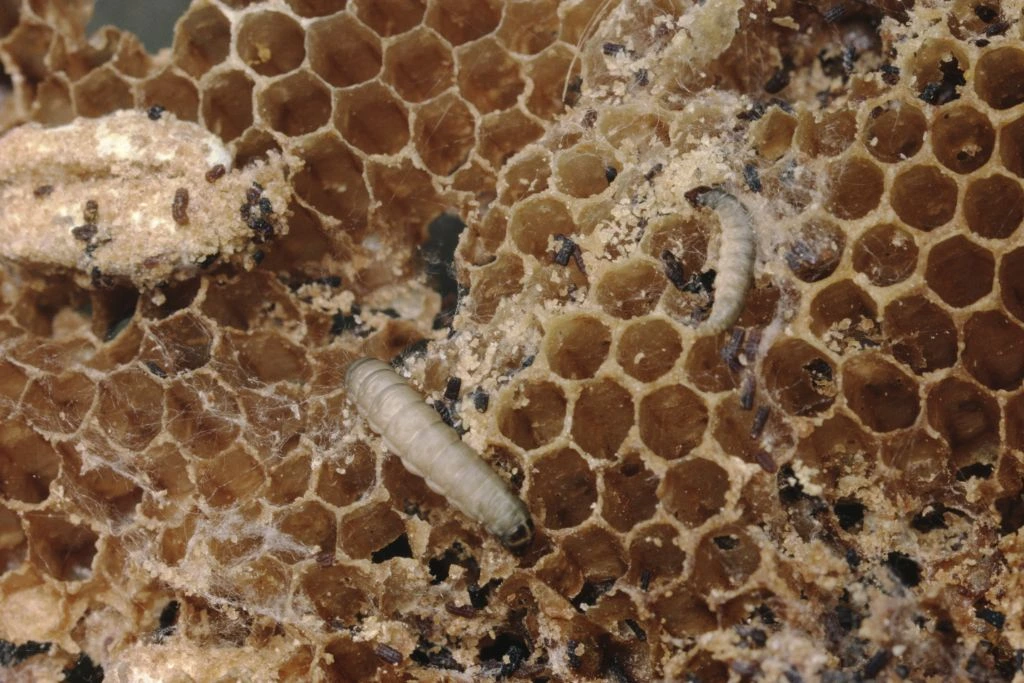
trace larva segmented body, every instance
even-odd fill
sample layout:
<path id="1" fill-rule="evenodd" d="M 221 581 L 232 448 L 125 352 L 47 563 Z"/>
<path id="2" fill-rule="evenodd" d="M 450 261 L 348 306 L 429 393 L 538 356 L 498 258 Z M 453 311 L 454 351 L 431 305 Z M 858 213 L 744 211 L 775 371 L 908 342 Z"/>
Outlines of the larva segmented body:
<path id="1" fill-rule="evenodd" d="M 756 251 L 756 238 L 750 213 L 735 196 L 719 188 L 710 188 L 700 194 L 697 202 L 717 212 L 721 226 L 721 246 L 718 259 L 717 274 L 714 285 L 715 295 L 710 317 L 700 326 L 703 331 L 714 334 L 720 333 L 733 325 L 742 311 L 747 293 L 753 282 Z"/>
<path id="2" fill-rule="evenodd" d="M 521 549 L 532 541 L 533 524 L 526 506 L 478 454 L 461 440 L 458 434 L 444 423 L 436 411 L 424 402 L 424 398 L 387 364 L 373 358 L 363 358 L 350 363 L 346 375 L 346 384 L 350 397 L 373 431 L 381 435 L 387 447 L 398 455 L 409 471 L 423 478 L 432 490 L 447 498 L 463 513 L 481 523 L 511 549 Z"/>

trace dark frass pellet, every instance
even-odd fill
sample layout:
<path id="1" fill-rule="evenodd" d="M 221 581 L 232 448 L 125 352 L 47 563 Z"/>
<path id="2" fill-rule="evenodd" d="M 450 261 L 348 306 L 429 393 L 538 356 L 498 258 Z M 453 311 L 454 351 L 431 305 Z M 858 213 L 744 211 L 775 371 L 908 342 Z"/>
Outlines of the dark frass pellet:
<path id="1" fill-rule="evenodd" d="M 85 202 L 83 213 L 83 221 L 88 224 L 96 224 L 98 221 L 98 203 L 95 199 L 90 199 Z"/>
<path id="2" fill-rule="evenodd" d="M 189 221 L 188 217 L 189 195 L 188 190 L 184 188 L 178 188 L 175 192 L 172 204 L 172 216 L 175 222 L 179 225 L 186 225 Z"/>
<path id="3" fill-rule="evenodd" d="M 222 164 L 217 164 L 206 172 L 205 176 L 206 182 L 212 183 L 224 176 L 226 173 L 226 167 Z"/>

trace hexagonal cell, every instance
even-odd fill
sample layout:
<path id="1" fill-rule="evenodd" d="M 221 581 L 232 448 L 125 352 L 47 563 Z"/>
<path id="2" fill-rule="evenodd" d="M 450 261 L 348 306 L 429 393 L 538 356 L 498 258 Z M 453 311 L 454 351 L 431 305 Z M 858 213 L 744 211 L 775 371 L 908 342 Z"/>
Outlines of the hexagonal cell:
<path id="1" fill-rule="evenodd" d="M 191 312 L 183 312 L 174 315 L 149 327 L 141 349 L 141 358 L 144 363 L 153 363 L 166 375 L 172 376 L 204 367 L 210 360 L 214 334 L 203 320 Z"/>
<path id="2" fill-rule="evenodd" d="M 76 117 L 71 97 L 70 86 L 59 76 L 55 75 L 40 83 L 37 89 L 36 101 L 31 116 L 31 120 L 52 125 L 59 125 L 71 122 Z"/>
<path id="3" fill-rule="evenodd" d="M 306 384 L 311 378 L 307 348 L 301 347 L 288 339 L 276 330 L 260 329 L 240 337 L 236 346 L 239 368 L 249 380 L 264 384 L 272 384 L 280 382 L 289 382 L 300 385 Z"/>
<path id="4" fill-rule="evenodd" d="M 519 65 L 495 39 L 488 38 L 456 50 L 456 68 L 457 80 L 461 94 L 468 101 L 482 114 L 507 109 L 515 105 L 526 84 Z"/>
<path id="5" fill-rule="evenodd" d="M 309 486 L 311 475 L 311 458 L 309 453 L 303 445 L 296 449 L 299 453 L 293 452 L 283 459 L 268 466 L 268 484 L 262 495 L 263 500 L 272 505 L 286 505 L 294 502 L 305 494 Z"/>
<path id="6" fill-rule="evenodd" d="M 202 90 L 201 111 L 204 125 L 227 143 L 243 133 L 253 122 L 253 100 L 252 95 L 254 84 L 245 73 L 238 71 L 217 74 Z"/>
<path id="7" fill-rule="evenodd" d="M 665 250 L 670 251 L 681 263 L 685 273 L 698 272 L 704 268 L 708 249 L 709 236 L 707 224 L 691 215 L 674 214 L 667 216 L 660 216 L 651 218 L 644 229 L 641 244 L 644 252 L 655 259 L 661 259 Z"/>
<path id="8" fill-rule="evenodd" d="M 213 67 L 226 59 L 230 51 L 231 33 L 230 22 L 215 5 L 203 3 L 194 6 L 177 22 L 172 50 L 172 62 L 195 78 L 199 78 Z"/>
<path id="9" fill-rule="evenodd" d="M 659 487 L 658 497 L 666 511 L 691 528 L 695 528 L 703 524 L 723 510 L 730 485 L 729 475 L 722 467 L 710 460 L 703 458 L 692 458 L 672 465 L 666 472 Z"/>
<path id="10" fill-rule="evenodd" d="M 249 500 L 266 484 L 267 479 L 258 461 L 238 445 L 233 445 L 213 459 L 194 462 L 197 490 L 210 506 L 222 508 L 230 507 Z"/>
<path id="11" fill-rule="evenodd" d="M 561 376 L 570 379 L 580 379 L 593 377 L 607 357 L 611 344 L 611 331 L 600 319 L 586 315 L 578 316 L 563 316 L 553 319 L 546 327 L 543 345 L 543 352 L 552 371 Z"/>
<path id="12" fill-rule="evenodd" d="M 641 522 L 653 516 L 656 510 L 658 498 L 656 494 L 659 477 L 645 466 L 642 458 L 637 453 L 629 453 L 602 471 L 602 517 L 616 530 L 625 533 Z"/>
<path id="13" fill-rule="evenodd" d="M 380 72 L 382 61 L 382 50 L 379 39 L 352 17 L 349 13 L 340 12 L 335 16 L 311 23 L 306 32 L 311 68 L 325 81 L 336 87 L 346 87 L 370 80 Z"/>
<path id="14" fill-rule="evenodd" d="M 522 253 L 531 255 L 542 260 L 550 260 L 549 240 L 556 234 L 571 236 L 576 232 L 576 226 L 568 209 L 563 201 L 547 194 L 543 194 L 530 197 L 517 204 L 513 209 L 510 221 L 509 232 L 516 246 Z"/>
<path id="15" fill-rule="evenodd" d="M 895 301 L 888 305 L 884 313 L 884 329 L 890 344 L 893 357 L 908 367 L 917 374 L 921 374 L 954 365 L 957 358 L 957 331 L 953 320 L 943 309 L 922 296 L 910 296 Z"/>
<path id="16" fill-rule="evenodd" d="M 169 68 L 150 78 L 145 80 L 142 85 L 140 104 L 142 108 L 149 108 L 157 105 L 161 106 L 181 119 L 194 121 L 198 119 L 199 95 L 195 82 Z"/>
<path id="17" fill-rule="evenodd" d="M 492 32 L 497 28 L 501 20 L 503 3 L 498 0 L 436 0 L 429 5 L 425 21 L 426 25 L 436 30 L 450 43 L 455 46 L 475 40 Z"/>
<path id="18" fill-rule="evenodd" d="M 274 527 L 284 534 L 288 535 L 297 543 L 305 546 L 315 552 L 334 552 L 337 540 L 337 522 L 334 513 L 317 503 L 305 502 L 288 508 L 275 516 Z"/>
<path id="19" fill-rule="evenodd" d="M 653 146 L 669 147 L 671 143 L 670 127 L 668 122 L 650 111 L 649 107 L 639 106 L 633 107 L 620 105 L 600 112 L 596 127 L 606 142 L 616 149 L 632 148 L 647 149 Z M 562 96 L 559 91 L 559 102 Z"/>
<path id="20" fill-rule="evenodd" d="M 983 178 L 974 178 L 969 180 L 963 203 L 963 213 L 970 230 L 983 238 L 1004 239 L 1012 235 L 1024 219 L 1024 192 L 1019 181 L 1004 175 L 998 174 Z"/>
<path id="21" fill-rule="evenodd" d="M 913 235 L 897 225 L 889 224 L 881 224 L 873 227 L 859 237 L 853 247 L 852 263 L 855 270 L 865 275 L 873 285 L 883 287 L 889 286 L 904 280 L 912 274 L 917 267 L 918 251 Z"/>
<path id="22" fill-rule="evenodd" d="M 1000 159 L 1004 167 L 1017 176 L 1024 178 L 1024 117 L 1020 117 L 1002 127 L 999 134 Z"/>
<path id="23" fill-rule="evenodd" d="M 386 37 L 403 33 L 419 25 L 422 21 L 426 8 L 426 0 L 357 0 L 352 9 L 360 20 L 382 37 Z"/>
<path id="24" fill-rule="evenodd" d="M 24 515 L 25 527 L 31 561 L 42 570 L 59 581 L 82 581 L 91 577 L 93 560 L 96 554 L 99 537 L 88 526 L 72 523 L 63 517 L 52 514 L 31 512 Z"/>
<path id="25" fill-rule="evenodd" d="M 532 113 L 545 119 L 552 119 L 566 109 L 564 85 L 568 77 L 570 81 L 577 77 L 582 67 L 579 61 L 574 60 L 575 53 L 566 45 L 560 43 L 550 47 L 527 62 L 524 68 L 525 75 L 532 83 L 533 87 L 526 98 L 526 107 Z"/>
<path id="26" fill-rule="evenodd" d="M 871 160 L 857 156 L 849 156 L 830 164 L 828 173 L 829 183 L 825 207 L 831 214 L 841 219 L 854 219 L 862 217 L 872 211 L 878 206 L 884 187 L 884 178 L 881 169 Z"/>
<path id="27" fill-rule="evenodd" d="M 690 583 L 700 593 L 708 593 L 713 590 L 732 590 L 741 587 L 760 565 L 760 546 L 742 527 L 734 526 L 711 531 L 702 538 L 694 553 L 694 568 Z"/>
<path id="28" fill-rule="evenodd" d="M 752 125 L 750 133 L 753 147 L 757 152 L 759 156 L 769 161 L 776 161 L 786 154 L 790 149 L 799 120 L 793 115 L 777 107 L 772 107 L 765 114 Z"/>
<path id="29" fill-rule="evenodd" d="M 897 367 L 877 355 L 863 354 L 848 359 L 843 367 L 842 388 L 848 405 L 867 427 L 876 432 L 887 432 L 911 426 L 915 422 L 920 411 L 920 402 L 916 381 Z"/>
<path id="30" fill-rule="evenodd" d="M 521 448 L 529 450 L 546 444 L 561 434 L 566 415 L 566 399 L 562 390 L 557 384 L 543 381 L 521 381 L 502 392 L 498 409 L 498 428 L 504 435 Z"/>
<path id="31" fill-rule="evenodd" d="M 50 484 L 58 476 L 61 459 L 58 453 L 51 444 L 39 435 L 21 419 L 17 418 L 0 421 L 0 492 L 5 500 L 14 500 L 32 504 L 42 502 L 48 497 Z"/>
<path id="32" fill-rule="evenodd" d="M 368 154 L 394 154 L 399 152 L 409 140 L 409 114 L 403 104 L 382 84 L 374 82 L 351 89 L 338 99 L 338 105 L 334 118 L 334 124 L 346 141 Z"/>
<path id="33" fill-rule="evenodd" d="M 840 478 L 853 474 L 863 474 L 873 461 L 877 448 L 876 440 L 870 435 L 855 421 L 843 412 L 837 411 L 835 415 L 825 420 L 797 443 L 795 457 L 798 462 L 821 473 L 824 479 L 815 481 L 830 487 L 836 485 Z"/>
<path id="34" fill-rule="evenodd" d="M 918 165 L 905 170 L 896 177 L 891 191 L 890 202 L 893 208 L 902 221 L 910 226 L 927 232 L 950 221 L 955 213 L 957 202 L 957 185 L 955 181 L 934 166 Z"/>
<path id="35" fill-rule="evenodd" d="M 295 175 L 293 183 L 297 194 L 313 208 L 322 213 L 340 220 L 349 228 L 365 229 L 365 217 L 369 204 L 369 197 L 363 173 L 363 165 L 359 157 L 343 144 L 336 134 L 320 134 L 304 140 L 297 151 L 306 163 Z M 357 232 L 353 238 L 358 239 L 361 234 Z"/>
<path id="36" fill-rule="evenodd" d="M 954 172 L 964 174 L 973 172 L 987 163 L 992 154 L 995 144 L 995 130 L 986 115 L 970 106 L 961 104 L 951 107 L 946 107 L 937 112 L 932 124 L 930 140 L 934 154 L 941 163 Z"/>
<path id="37" fill-rule="evenodd" d="M 667 460 L 677 459 L 690 453 L 702 440 L 709 421 L 708 409 L 701 398 L 689 388 L 676 384 L 661 387 L 648 393 L 641 399 L 638 412 L 639 434 L 645 445 L 657 455 Z"/>
<path id="38" fill-rule="evenodd" d="M 985 311 L 973 314 L 963 328 L 964 339 L 963 362 L 969 373 L 984 386 L 996 390 L 1013 390 L 1019 388 L 1024 378 L 1024 330 L 999 311 Z"/>
<path id="39" fill-rule="evenodd" d="M 109 374 L 99 385 L 99 403 L 96 420 L 107 436 L 116 443 L 131 450 L 141 450 L 163 429 L 163 388 L 150 373 L 140 369 L 129 368 Z"/>
<path id="40" fill-rule="evenodd" d="M 508 159 L 525 146 L 541 137 L 545 129 L 533 118 L 528 116 L 517 108 L 486 116 L 478 127 L 478 153 L 496 169 L 502 167 Z"/>
<path id="41" fill-rule="evenodd" d="M 30 423 L 39 430 L 70 434 L 76 431 L 95 400 L 96 392 L 94 381 L 87 376 L 77 372 L 68 371 L 55 375 L 43 375 L 33 379 L 24 395 L 23 402 L 25 412 Z"/>
<path id="42" fill-rule="evenodd" d="M 857 129 L 855 112 L 848 109 L 841 109 L 836 111 L 822 112 L 817 115 L 806 113 L 802 114 L 796 133 L 796 141 L 801 150 L 812 157 L 833 157 L 845 151 L 856 138 Z"/>
<path id="43" fill-rule="evenodd" d="M 611 379 L 601 379 L 587 382 L 583 384 L 573 410 L 571 435 L 576 444 L 587 454 L 594 457 L 609 459 L 613 458 L 633 425 L 634 415 L 634 407 L 630 392 Z"/>
<path id="44" fill-rule="evenodd" d="M 816 282 L 829 277 L 836 269 L 841 261 L 846 242 L 845 232 L 834 222 L 825 218 L 815 217 L 801 223 L 789 241 L 784 257 L 788 266 L 797 278 L 805 282 Z"/>
<path id="45" fill-rule="evenodd" d="M 975 384 L 950 376 L 928 390 L 926 407 L 928 421 L 948 443 L 952 453 L 955 469 L 978 463 L 993 464 L 998 456 L 1000 437 L 1000 408 L 995 399 Z"/>
<path id="46" fill-rule="evenodd" d="M 273 129 L 290 137 L 296 137 L 312 132 L 325 125 L 330 120 L 332 105 L 330 92 L 327 86 L 315 76 L 305 71 L 281 78 L 262 88 L 257 97 L 260 118 Z M 344 115 L 339 113 L 337 119 Z"/>
<path id="47" fill-rule="evenodd" d="M 366 593 L 368 587 L 373 585 L 373 577 L 363 570 L 341 563 L 336 563 L 328 567 L 312 564 L 307 568 L 301 581 L 301 596 L 309 599 L 320 618 L 327 622 L 335 620 L 340 624 L 356 625 L 359 621 L 359 614 L 370 614 L 374 610 L 372 598 Z"/>
<path id="48" fill-rule="evenodd" d="M 454 58 L 449 47 L 433 32 L 426 28 L 420 28 L 398 38 L 389 44 L 384 59 L 383 79 L 392 85 L 405 101 L 413 103 L 426 100 L 444 92 L 455 82 Z"/>
<path id="49" fill-rule="evenodd" d="M 615 159 L 614 152 L 592 143 L 585 143 L 562 152 L 556 157 L 554 181 L 558 189 L 574 197 L 583 198 L 598 194 L 606 190 L 610 185 L 608 168 L 616 169 L 619 164 Z"/>
<path id="50" fill-rule="evenodd" d="M 597 501 L 596 477 L 580 454 L 571 448 L 564 448 L 538 456 L 531 464 L 531 484 L 528 494 L 528 507 L 544 528 L 554 530 L 570 528 L 580 524 L 589 518 Z"/>
<path id="51" fill-rule="evenodd" d="M 995 47 L 983 53 L 977 63 L 973 80 L 974 88 L 981 99 L 997 110 L 1008 109 L 1024 102 L 1024 51 L 1014 46 Z"/>
<path id="52" fill-rule="evenodd" d="M 104 67 L 93 71 L 72 85 L 72 96 L 76 112 L 81 116 L 94 117 L 99 117 L 117 110 L 132 108 L 134 101 L 130 85 L 124 79 L 112 69 Z"/>
<path id="53" fill-rule="evenodd" d="M 408 156 L 402 156 L 397 163 L 387 160 L 378 161 L 371 159 L 367 164 L 368 185 L 378 203 L 373 210 L 375 220 L 386 226 L 393 235 L 404 237 L 409 245 L 420 244 L 428 238 L 428 225 L 444 210 L 445 206 L 435 193 L 432 176 L 422 169 L 416 167 Z"/>
<path id="54" fill-rule="evenodd" d="M 492 263 L 472 272 L 470 276 L 471 285 L 470 292 L 472 299 L 472 312 L 476 318 L 485 323 L 490 321 L 502 300 L 521 291 L 521 282 L 524 275 L 524 269 L 521 259 L 512 254 L 502 253 Z"/>
<path id="55" fill-rule="evenodd" d="M 413 137 L 418 154 L 429 170 L 438 175 L 445 176 L 452 174 L 466 163 L 476 143 L 475 131 L 476 119 L 466 104 L 454 94 L 449 93 L 435 99 L 417 109 L 415 113 Z"/>
<path id="56" fill-rule="evenodd" d="M 703 392 L 714 393 L 733 390 L 737 386 L 737 382 L 727 362 L 723 360 L 723 351 L 731 339 L 728 335 L 715 334 L 698 336 L 694 341 L 686 356 L 685 363 L 686 378 L 698 389 Z"/>
<path id="57" fill-rule="evenodd" d="M 237 50 L 239 58 L 259 74 L 265 76 L 276 76 L 287 73 L 299 67 L 305 59 L 304 30 L 298 22 L 287 14 L 271 11 L 264 11 L 243 15 L 237 35 Z"/>
<path id="58" fill-rule="evenodd" d="M 960 98 L 960 91 L 964 85 L 964 74 L 970 70 L 970 62 L 962 48 L 953 41 L 945 39 L 933 39 L 923 43 L 913 54 L 909 70 L 913 75 L 912 85 L 922 99 L 934 105 L 942 105 Z"/>
<path id="59" fill-rule="evenodd" d="M 815 415 L 827 409 L 835 400 L 836 390 L 834 379 L 835 370 L 829 357 L 801 339 L 785 338 L 773 344 L 764 357 L 762 369 L 766 389 L 787 414 L 802 416 Z"/>
<path id="60" fill-rule="evenodd" d="M 645 259 L 633 258 L 608 268 L 594 290 L 594 296 L 606 313 L 615 317 L 626 320 L 651 313 L 657 304 L 666 286 L 667 281 L 660 269 Z"/>
<path id="61" fill-rule="evenodd" d="M 896 100 L 872 110 L 864 128 L 863 141 L 864 147 L 876 158 L 888 164 L 912 158 L 922 148 L 925 132 L 928 127 L 927 121 L 920 108 L 913 104 Z"/>
<path id="62" fill-rule="evenodd" d="M 994 279 L 995 261 L 993 253 L 958 234 L 934 246 L 929 253 L 925 276 L 929 288 L 948 304 L 955 307 L 969 306 L 985 296 L 991 291 Z"/>
<path id="63" fill-rule="evenodd" d="M 375 461 L 376 457 L 370 447 L 361 442 L 356 442 L 343 450 L 341 456 L 335 460 L 326 461 L 321 464 L 316 490 L 317 497 L 327 503 L 339 507 L 344 507 L 366 496 L 374 487 L 376 483 Z"/>
<path id="64" fill-rule="evenodd" d="M 559 27 L 558 8 L 559 0 L 526 0 L 522 2 L 506 4 L 504 18 L 497 32 L 498 39 L 511 51 L 523 54 L 537 54 L 557 40 Z"/>
<path id="65" fill-rule="evenodd" d="M 871 296 L 851 280 L 842 280 L 826 287 L 816 294 L 810 305 L 810 327 L 815 336 L 824 337 L 830 332 L 837 329 L 846 330 L 856 330 L 862 321 L 877 321 L 877 306 Z"/>
<path id="66" fill-rule="evenodd" d="M 629 548 L 630 566 L 627 577 L 631 584 L 642 586 L 646 591 L 650 586 L 671 582 L 683 574 L 685 554 L 680 548 L 678 529 L 668 524 L 651 524 L 636 529 Z"/>
<path id="67" fill-rule="evenodd" d="M 326 16 L 341 12 L 345 7 L 347 0 L 286 0 L 288 5 L 294 13 L 301 17 L 312 18 Z"/>
<path id="68" fill-rule="evenodd" d="M 629 375 L 642 382 L 651 382 L 668 372 L 675 364 L 682 352 L 682 343 L 679 333 L 672 324 L 661 318 L 650 317 L 633 321 L 627 325 L 621 335 L 616 350 L 616 358 L 619 364 Z"/>

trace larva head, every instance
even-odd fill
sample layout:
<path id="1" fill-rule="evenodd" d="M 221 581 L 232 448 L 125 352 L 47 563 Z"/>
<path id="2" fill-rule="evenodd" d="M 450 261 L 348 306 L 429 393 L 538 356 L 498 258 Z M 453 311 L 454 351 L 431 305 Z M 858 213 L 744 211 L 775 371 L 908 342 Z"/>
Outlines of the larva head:
<path id="1" fill-rule="evenodd" d="M 514 552 L 523 552 L 531 544 L 534 534 L 534 526 L 531 518 L 527 516 L 524 521 L 517 525 L 509 532 L 500 536 L 501 542 L 510 550 Z"/>

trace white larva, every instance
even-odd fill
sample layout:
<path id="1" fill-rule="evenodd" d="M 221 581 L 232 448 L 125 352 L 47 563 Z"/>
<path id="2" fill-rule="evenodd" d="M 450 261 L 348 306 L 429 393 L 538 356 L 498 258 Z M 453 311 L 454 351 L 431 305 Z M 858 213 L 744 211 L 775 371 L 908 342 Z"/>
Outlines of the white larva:
<path id="1" fill-rule="evenodd" d="M 533 524 L 526 506 L 478 454 L 461 440 L 458 434 L 443 421 L 436 411 L 425 403 L 423 397 L 387 364 L 373 358 L 362 358 L 350 363 L 346 373 L 346 385 L 351 399 L 374 431 L 382 436 L 386 446 L 400 457 L 407 470 L 423 478 L 432 490 L 444 496 L 466 515 L 481 523 L 511 549 L 521 549 L 532 541 Z"/>
<path id="2" fill-rule="evenodd" d="M 717 334 L 731 327 L 739 317 L 745 304 L 746 295 L 753 283 L 756 251 L 756 238 L 751 214 L 735 196 L 719 188 L 712 188 L 704 191 L 697 198 L 697 202 L 714 210 L 718 215 L 721 227 L 721 238 L 716 277 L 714 283 L 714 299 L 710 315 L 701 327 L 702 331 L 712 334 Z"/>

